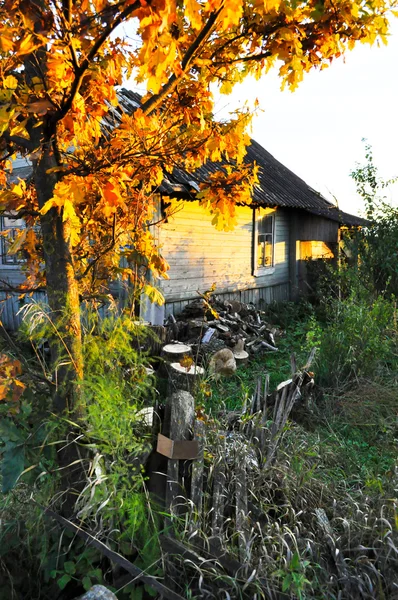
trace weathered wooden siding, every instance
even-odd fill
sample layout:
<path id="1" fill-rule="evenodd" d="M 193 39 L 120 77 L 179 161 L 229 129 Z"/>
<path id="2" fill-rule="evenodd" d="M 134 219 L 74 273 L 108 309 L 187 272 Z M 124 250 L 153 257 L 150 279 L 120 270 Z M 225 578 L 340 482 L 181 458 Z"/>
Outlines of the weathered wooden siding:
<path id="1" fill-rule="evenodd" d="M 302 241 L 321 241 L 333 243 L 336 243 L 338 239 L 338 234 L 339 224 L 336 222 L 325 218 L 300 211 L 298 213 L 299 217 L 299 239 Z"/>
<path id="2" fill-rule="evenodd" d="M 274 268 L 269 269 L 265 274 L 253 277 L 253 210 L 249 207 L 237 207 L 238 224 L 232 232 L 217 231 L 211 223 L 212 217 L 200 207 L 198 202 L 181 203 L 182 209 L 160 227 L 159 238 L 163 254 L 170 265 L 169 280 L 162 283 L 162 291 L 165 296 L 168 307 L 165 312 L 177 312 L 188 300 L 197 297 L 197 291 L 203 292 L 216 283 L 216 293 L 246 301 L 260 302 L 262 300 L 268 302 L 274 299 L 288 299 L 289 268 L 288 263 L 288 222 L 287 213 L 282 210 L 276 210 Z"/>
<path id="3" fill-rule="evenodd" d="M 2 324 L 7 330 L 16 331 L 20 326 L 22 319 L 22 315 L 17 313 L 26 302 L 33 300 L 37 302 L 46 302 L 47 298 L 45 291 L 38 291 L 32 295 L 21 299 L 17 293 L 13 294 L 2 292 L 0 292 L 0 320 Z M 1 266 L 0 278 L 2 282 L 6 282 L 15 287 L 19 286 L 23 282 L 25 278 L 18 266 L 10 268 L 10 267 Z M 0 288 L 5 286 L 0 284 Z"/>

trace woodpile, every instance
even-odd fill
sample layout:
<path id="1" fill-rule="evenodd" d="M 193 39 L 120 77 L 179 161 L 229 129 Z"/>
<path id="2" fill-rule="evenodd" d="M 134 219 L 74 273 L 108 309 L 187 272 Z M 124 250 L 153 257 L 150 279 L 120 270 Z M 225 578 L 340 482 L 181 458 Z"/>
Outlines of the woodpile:
<path id="1" fill-rule="evenodd" d="M 229 348 L 233 354 L 237 365 L 246 364 L 250 356 L 260 353 L 278 351 L 276 344 L 276 339 L 281 333 L 266 322 L 263 311 L 257 310 L 253 303 L 246 304 L 236 301 L 229 302 L 214 296 L 208 301 L 200 298 L 189 303 L 179 315 L 170 315 L 167 320 L 166 325 L 167 332 L 166 337 L 169 342 L 177 342 L 186 344 L 192 348 L 193 356 L 198 358 L 199 363 L 207 366 L 213 355 L 224 348 Z"/>

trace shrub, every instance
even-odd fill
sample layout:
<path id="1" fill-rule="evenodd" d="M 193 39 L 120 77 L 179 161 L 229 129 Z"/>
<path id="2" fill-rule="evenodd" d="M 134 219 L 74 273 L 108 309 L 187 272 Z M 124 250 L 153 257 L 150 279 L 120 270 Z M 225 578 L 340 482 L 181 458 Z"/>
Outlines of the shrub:
<path id="1" fill-rule="evenodd" d="M 397 368 L 397 343 L 395 327 L 395 309 L 393 304 L 381 296 L 372 301 L 367 301 L 353 294 L 346 299 L 331 301 L 328 306 L 327 322 L 320 337 L 316 370 L 318 384 L 341 391 L 350 382 L 365 378 L 380 375 L 388 368 Z"/>

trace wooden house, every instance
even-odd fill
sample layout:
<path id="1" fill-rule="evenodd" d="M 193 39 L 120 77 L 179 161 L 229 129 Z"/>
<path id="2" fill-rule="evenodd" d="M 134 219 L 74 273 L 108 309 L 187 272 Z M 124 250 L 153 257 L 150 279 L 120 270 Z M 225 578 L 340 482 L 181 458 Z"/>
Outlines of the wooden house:
<path id="1" fill-rule="evenodd" d="M 159 311 L 147 304 L 143 316 L 150 321 L 159 323 L 163 317 L 171 313 L 178 314 L 187 302 L 198 297 L 198 293 L 209 289 L 214 282 L 217 294 L 233 299 L 256 304 L 293 300 L 308 291 L 307 260 L 323 258 L 333 259 L 337 257 L 341 226 L 356 227 L 364 225 L 365 220 L 341 211 L 277 160 L 259 144 L 252 139 L 246 159 L 259 165 L 259 185 L 255 188 L 251 206 L 237 206 L 238 226 L 231 232 L 217 231 L 211 223 L 212 218 L 199 204 L 195 197 L 195 189 L 205 179 L 212 166 L 204 166 L 196 172 L 195 176 L 178 173 L 173 183 L 167 181 L 163 184 L 168 195 L 172 193 L 166 186 L 172 186 L 181 196 L 181 210 L 158 228 L 157 236 L 162 248 L 162 253 L 170 264 L 169 279 L 159 285 L 166 300 L 165 308 Z"/>
<path id="2" fill-rule="evenodd" d="M 188 301 L 198 297 L 197 291 L 203 292 L 216 283 L 216 293 L 227 298 L 258 304 L 295 299 L 307 290 L 306 259 L 336 258 L 341 226 L 357 227 L 365 224 L 364 220 L 341 211 L 277 160 L 253 139 L 247 153 L 246 160 L 259 165 L 259 185 L 255 187 L 251 206 L 237 206 L 238 225 L 232 232 L 218 232 L 211 223 L 212 217 L 200 206 L 196 196 L 199 186 L 215 168 L 210 162 L 191 175 L 179 170 L 165 178 L 159 189 L 164 199 L 178 196 L 182 209 L 156 228 L 157 241 L 162 247 L 162 253 L 170 265 L 169 279 L 158 284 L 166 300 L 165 306 L 159 307 L 143 302 L 141 309 L 142 318 L 158 325 L 171 313 L 178 313 Z M 17 256 L 7 254 L 7 247 L 12 241 L 12 230 L 22 225 L 17 220 L 1 217 L 1 228 L 11 230 L 7 237 L 1 237 L 0 281 L 18 286 L 24 279 Z M 18 314 L 20 303 L 19 296 L 2 294 L 0 298 L 0 318 L 6 328 L 16 329 L 20 321 Z M 130 110 L 139 105 L 140 96 L 125 90 L 123 94 L 125 109 Z M 21 160 L 14 165 L 13 178 L 26 178 L 30 171 L 29 165 Z M 45 300 L 45 292 L 36 292 L 36 299 Z"/>

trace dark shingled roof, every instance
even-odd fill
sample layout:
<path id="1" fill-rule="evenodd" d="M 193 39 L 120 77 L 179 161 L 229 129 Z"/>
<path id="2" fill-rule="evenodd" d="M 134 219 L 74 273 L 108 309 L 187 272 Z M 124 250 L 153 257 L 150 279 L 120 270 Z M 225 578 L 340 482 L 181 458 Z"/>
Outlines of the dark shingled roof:
<path id="1" fill-rule="evenodd" d="M 347 226 L 364 226 L 368 224 L 367 220 L 341 211 L 276 159 L 255 140 L 251 140 L 251 144 L 248 147 L 245 162 L 252 164 L 256 163 L 259 167 L 259 184 L 254 188 L 253 198 L 254 204 L 258 206 L 291 208 L 300 209 L 315 215 L 327 218 Z M 175 169 L 171 175 L 167 174 L 160 187 L 160 192 L 167 196 L 179 197 L 186 200 L 195 200 L 195 195 L 199 188 L 200 183 L 207 181 L 210 174 L 216 172 L 222 165 L 210 161 L 192 173 L 188 173 L 181 169 Z M 121 107 L 129 114 L 141 105 L 141 96 L 132 91 L 124 89 L 118 92 Z M 104 127 L 111 129 L 120 122 L 120 109 L 112 109 L 105 118 Z M 13 182 L 19 177 L 24 180 L 31 174 L 31 168 L 25 166 L 13 169 L 12 178 Z"/>
<path id="2" fill-rule="evenodd" d="M 300 209 L 315 215 L 324 217 L 348 226 L 366 226 L 367 220 L 342 211 L 329 201 L 276 159 L 255 140 L 251 140 L 251 144 L 248 147 L 245 162 L 252 164 L 256 163 L 259 167 L 259 184 L 254 188 L 253 199 L 255 205 L 266 207 L 279 207 Z M 195 200 L 195 190 L 200 183 L 206 181 L 211 173 L 219 169 L 221 164 L 208 162 L 193 173 L 189 174 L 179 169 L 174 171 L 172 176 L 167 178 L 162 184 L 161 191 L 170 196 L 173 190 L 176 194 L 191 200 Z"/>

